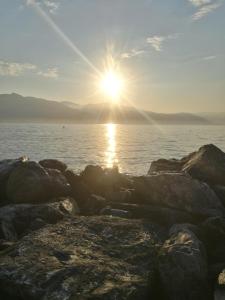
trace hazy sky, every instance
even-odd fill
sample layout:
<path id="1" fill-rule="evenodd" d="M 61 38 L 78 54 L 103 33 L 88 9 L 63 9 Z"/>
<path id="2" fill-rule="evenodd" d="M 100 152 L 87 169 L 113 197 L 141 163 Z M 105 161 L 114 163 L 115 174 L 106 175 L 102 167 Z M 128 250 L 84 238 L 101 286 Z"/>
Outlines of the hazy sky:
<path id="1" fill-rule="evenodd" d="M 120 65 L 122 72 L 127 79 L 127 97 L 140 107 L 155 111 L 166 112 L 188 111 L 190 112 L 225 111 L 225 0 L 219 0 L 40 0 L 0 0 L 0 93 L 9 93 L 13 92 L 56 100 L 67 100 L 85 104 L 106 100 L 102 94 L 96 94 L 95 69 L 102 71 L 105 58 L 110 52 Z"/>

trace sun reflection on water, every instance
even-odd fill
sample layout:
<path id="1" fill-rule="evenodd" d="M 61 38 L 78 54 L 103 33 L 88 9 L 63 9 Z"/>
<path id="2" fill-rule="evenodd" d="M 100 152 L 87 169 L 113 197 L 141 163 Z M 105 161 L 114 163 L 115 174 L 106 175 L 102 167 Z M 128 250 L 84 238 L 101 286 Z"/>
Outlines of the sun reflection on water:
<path id="1" fill-rule="evenodd" d="M 107 144 L 108 144 L 107 149 L 105 153 L 105 157 L 106 163 L 107 168 L 111 168 L 115 166 L 118 166 L 118 160 L 116 156 L 116 129 L 117 125 L 115 124 L 110 123 L 105 125 L 106 126 L 106 130 Z"/>

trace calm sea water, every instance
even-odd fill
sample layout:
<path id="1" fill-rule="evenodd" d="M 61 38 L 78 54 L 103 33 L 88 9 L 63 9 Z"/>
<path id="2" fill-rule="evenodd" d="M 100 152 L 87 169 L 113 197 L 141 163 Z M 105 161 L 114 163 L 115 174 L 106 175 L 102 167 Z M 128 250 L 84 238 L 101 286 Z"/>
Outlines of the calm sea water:
<path id="1" fill-rule="evenodd" d="M 80 171 L 88 164 L 97 164 L 109 167 L 116 163 L 122 172 L 133 174 L 144 174 L 148 171 L 151 161 L 160 158 L 180 158 L 189 153 L 194 151 L 204 144 L 211 143 L 215 144 L 225 151 L 225 126 L 165 126 L 131 125 L 116 125 L 112 124 L 100 125 L 67 125 L 63 126 L 58 124 L 12 124 L 0 123 L 0 159 L 21 157 L 25 155 L 34 160 L 39 160 L 45 158 L 55 158 L 65 162 L 76 171 Z"/>

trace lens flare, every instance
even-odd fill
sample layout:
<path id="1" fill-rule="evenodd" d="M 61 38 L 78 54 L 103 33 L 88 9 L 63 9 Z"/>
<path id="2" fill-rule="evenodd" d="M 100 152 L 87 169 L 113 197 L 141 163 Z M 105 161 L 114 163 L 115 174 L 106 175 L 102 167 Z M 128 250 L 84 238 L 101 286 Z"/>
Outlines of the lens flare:
<path id="1" fill-rule="evenodd" d="M 106 96 L 110 97 L 113 101 L 117 101 L 121 96 L 124 89 L 124 81 L 121 75 L 115 71 L 113 70 L 107 70 L 102 76 L 100 80 L 100 87 L 102 91 Z"/>

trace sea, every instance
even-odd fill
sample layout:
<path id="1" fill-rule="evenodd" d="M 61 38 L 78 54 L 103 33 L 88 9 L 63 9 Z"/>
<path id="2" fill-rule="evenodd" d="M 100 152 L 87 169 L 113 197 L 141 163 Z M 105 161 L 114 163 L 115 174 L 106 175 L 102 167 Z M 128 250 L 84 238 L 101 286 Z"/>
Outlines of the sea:
<path id="1" fill-rule="evenodd" d="M 121 172 L 129 174 L 143 175 L 147 173 L 152 161 L 161 158 L 180 158 L 196 150 L 203 145 L 212 143 L 219 147 L 225 152 L 225 126 L 191 125 L 135 125 L 101 124 L 95 125 L 89 124 L 85 125 L 69 124 L 51 124 L 29 123 L 0 123 L 0 160 L 26 156 L 33 160 L 38 161 L 42 159 L 52 158 L 61 160 L 68 164 L 68 166 L 76 172 L 82 171 L 86 165 L 100 165 L 104 167 L 109 167 L 118 166 Z"/>

